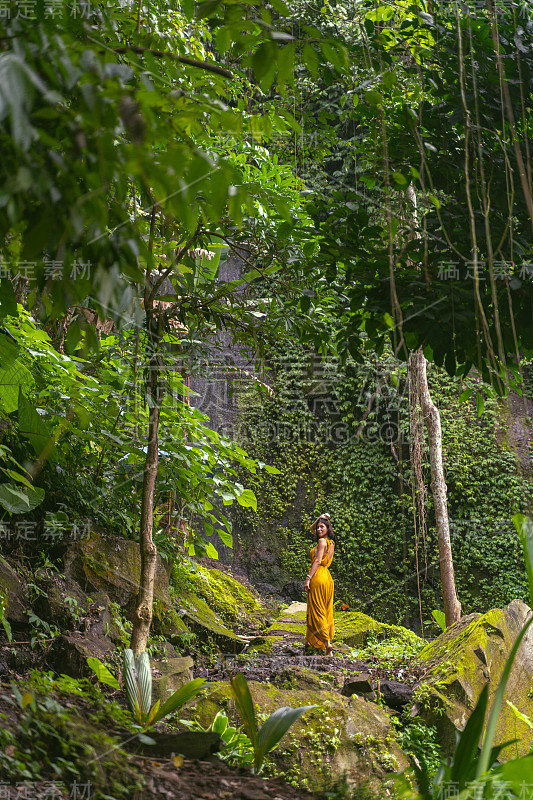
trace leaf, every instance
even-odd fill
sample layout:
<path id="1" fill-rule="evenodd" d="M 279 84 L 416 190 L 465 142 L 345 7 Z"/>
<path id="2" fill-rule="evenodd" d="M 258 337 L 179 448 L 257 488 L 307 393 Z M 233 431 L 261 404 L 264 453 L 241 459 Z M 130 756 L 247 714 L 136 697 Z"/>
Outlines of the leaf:
<path id="1" fill-rule="evenodd" d="M 311 45 L 305 43 L 303 50 L 303 60 L 309 71 L 314 78 L 318 75 L 318 67 L 319 65 L 317 53 Z"/>
<path id="2" fill-rule="evenodd" d="M 184 762 L 184 757 L 181 755 L 177 755 L 172 758 L 172 760 L 173 764 L 178 768 L 182 767 Z"/>
<path id="3" fill-rule="evenodd" d="M 219 529 L 217 532 L 220 539 L 225 546 L 232 548 L 233 546 L 233 539 L 232 535 L 223 529 Z"/>
<path id="4" fill-rule="evenodd" d="M 446 629 L 445 615 L 443 611 L 439 610 L 433 610 L 431 613 L 434 619 L 442 630 L 443 631 L 447 630 Z"/>
<path id="5" fill-rule="evenodd" d="M 466 390 L 460 394 L 458 400 L 459 402 L 463 402 L 470 398 L 473 394 L 475 390 L 472 388 Z"/>
<path id="6" fill-rule="evenodd" d="M 451 767 L 450 780 L 459 783 L 460 788 L 474 777 L 473 772 L 479 748 L 479 743 L 482 735 L 488 698 L 488 683 L 483 689 L 472 713 L 469 718 L 465 727 L 460 736 L 454 755 Z"/>
<path id="7" fill-rule="evenodd" d="M 245 489 L 237 498 L 237 502 L 244 507 L 250 507 L 257 511 L 257 499 L 254 493 L 251 489 Z"/>
<path id="8" fill-rule="evenodd" d="M 27 512 L 39 505 L 44 500 L 45 494 L 44 489 L 36 487 L 26 488 L 21 488 L 13 484 L 0 484 L 0 505 L 11 514 L 19 514 Z"/>
<path id="9" fill-rule="evenodd" d="M 22 697 L 21 705 L 23 710 L 25 708 L 32 703 L 34 699 L 32 694 L 30 691 L 26 691 Z"/>
<path id="10" fill-rule="evenodd" d="M 315 705 L 308 705 L 297 708 L 287 707 L 282 707 L 276 710 L 266 721 L 258 732 L 254 763 L 257 771 L 260 771 L 265 755 L 276 747 L 279 742 L 284 735 L 299 717 L 308 711 L 318 706 Z"/>
<path id="11" fill-rule="evenodd" d="M 121 689 L 120 685 L 117 680 L 103 663 L 97 657 L 87 657 L 87 665 L 92 669 L 99 681 L 116 689 Z"/>
<path id="12" fill-rule="evenodd" d="M 136 677 L 135 660 L 134 653 L 130 648 L 124 650 L 124 678 L 127 698 L 129 706 L 136 719 L 140 721 L 140 696 Z"/>
<path id="13" fill-rule="evenodd" d="M 484 410 L 484 400 L 482 395 L 479 391 L 476 394 L 476 402 L 477 416 L 479 419 L 482 415 Z"/>
<path id="14" fill-rule="evenodd" d="M 235 699 L 237 710 L 241 719 L 246 732 L 254 748 L 254 753 L 257 746 L 257 737 L 258 733 L 254 706 L 247 682 L 244 674 L 238 673 L 230 682 Z"/>
<path id="15" fill-rule="evenodd" d="M 18 400 L 18 413 L 19 431 L 22 436 L 29 440 L 37 456 L 41 455 L 45 447 L 49 444 L 51 437 L 50 432 L 38 413 L 30 402 L 23 393 L 20 386 Z M 48 460 L 53 462 L 57 460 L 57 456 L 52 450 L 48 456 Z"/>
<path id="16" fill-rule="evenodd" d="M 521 542 L 529 589 L 530 605 L 533 605 L 533 521 L 524 515 L 520 514 L 513 515 L 512 520 Z"/>
<path id="17" fill-rule="evenodd" d="M 228 721 L 227 717 L 224 713 L 219 711 L 215 717 L 211 726 L 213 731 L 214 732 L 222 735 L 226 729 L 228 725 Z"/>
<path id="18" fill-rule="evenodd" d="M 270 0 L 270 4 L 277 12 L 283 16 L 288 16 L 291 12 L 283 0 Z"/>
<path id="19" fill-rule="evenodd" d="M 152 724 L 156 717 L 160 707 L 161 700 L 159 698 L 150 711 L 147 718 L 145 723 L 146 727 Z"/>
<path id="20" fill-rule="evenodd" d="M 27 389 L 34 386 L 34 381 L 32 375 L 20 360 L 16 360 L 6 364 L 7 360 L 5 356 L 6 349 L 5 342 L 5 337 L 0 336 L 0 405 L 7 414 L 11 413 L 18 408 L 19 396 L 19 391 L 20 387 Z"/>
<path id="21" fill-rule="evenodd" d="M 366 92 L 364 96 L 366 101 L 372 106 L 377 107 L 383 105 L 383 97 L 378 91 L 371 89 Z"/>
<path id="22" fill-rule="evenodd" d="M 184 14 L 188 19 L 192 19 L 194 16 L 194 9 L 195 5 L 194 0 L 181 0 L 181 6 Z"/>
<path id="23" fill-rule="evenodd" d="M 533 730 L 533 722 L 531 718 L 519 711 L 513 703 L 507 700 L 507 704 L 512 710 L 515 716 L 526 724 L 529 728 Z"/>
<path id="24" fill-rule="evenodd" d="M 157 722 L 186 703 L 200 692 L 205 682 L 205 678 L 197 678 L 186 684 L 174 693 L 160 708 L 153 722 Z"/>
<path id="25" fill-rule="evenodd" d="M 152 689 L 152 676 L 149 655 L 144 651 L 139 654 L 136 664 L 137 672 L 137 681 L 139 689 L 140 703 L 141 712 L 144 714 L 149 714 L 151 709 Z"/>
<path id="26" fill-rule="evenodd" d="M 509 784 L 506 788 L 506 793 L 510 790 L 518 797 L 522 796 L 524 791 L 525 780 L 533 778 L 533 754 L 529 754 L 521 758 L 513 759 L 501 765 L 493 771 L 493 774 L 500 776 L 503 780 Z"/>

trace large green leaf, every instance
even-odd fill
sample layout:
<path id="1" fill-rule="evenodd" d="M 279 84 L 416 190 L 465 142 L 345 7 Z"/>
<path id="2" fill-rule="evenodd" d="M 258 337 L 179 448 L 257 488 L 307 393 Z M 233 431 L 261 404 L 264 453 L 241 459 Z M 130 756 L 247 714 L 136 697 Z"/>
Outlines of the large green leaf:
<path id="1" fill-rule="evenodd" d="M 18 413 L 19 431 L 22 436 L 29 440 L 37 456 L 41 455 L 44 449 L 50 443 L 51 435 L 46 425 L 31 403 L 20 389 L 18 400 Z M 53 461 L 57 460 L 57 456 L 52 449 L 48 456 L 48 460 Z"/>
<path id="2" fill-rule="evenodd" d="M 533 753 L 521 758 L 511 760 L 503 764 L 493 772 L 509 784 L 507 788 L 513 791 L 517 797 L 523 796 L 525 784 L 526 785 L 533 780 Z"/>
<path id="3" fill-rule="evenodd" d="M 11 514 L 19 514 L 27 512 L 39 505 L 43 500 L 45 496 L 44 489 L 36 487 L 23 487 L 13 484 L 0 484 L 0 505 Z"/>
<path id="4" fill-rule="evenodd" d="M 235 698 L 236 706 L 246 732 L 252 743 L 255 752 L 257 744 L 257 726 L 253 701 L 244 674 L 240 673 L 231 679 L 231 687 Z"/>
<path id="5" fill-rule="evenodd" d="M 22 387 L 27 390 L 33 386 L 34 382 L 32 375 L 22 362 L 16 358 L 19 349 L 14 345 L 4 336 L 0 336 L 0 406 L 4 412 L 9 414 L 18 408 L 19 389 Z"/>
<path id="6" fill-rule="evenodd" d="M 2 278 L 0 282 L 0 319 L 3 319 L 7 316 L 17 316 L 17 306 L 15 294 L 13 286 L 10 280 L 6 278 Z"/>
<path id="7" fill-rule="evenodd" d="M 316 705 L 308 705 L 297 708 L 287 707 L 282 707 L 278 709 L 267 719 L 258 732 L 254 763 L 257 771 L 260 771 L 265 755 L 276 747 L 280 740 L 294 723 L 306 712 L 317 707 Z"/>
<path id="8" fill-rule="evenodd" d="M 140 695 L 137 681 L 135 659 L 133 651 L 129 648 L 124 651 L 124 678 L 127 698 L 130 709 L 137 719 L 140 720 L 140 710 L 141 706 Z"/>
<path id="9" fill-rule="evenodd" d="M 205 682 L 204 678 L 196 678 L 186 684 L 178 690 L 160 707 L 159 711 L 155 717 L 153 722 L 157 722 L 186 703 L 200 692 Z"/>
<path id="10" fill-rule="evenodd" d="M 120 689 L 120 685 L 117 680 L 103 663 L 97 657 L 88 657 L 87 660 L 88 665 L 94 672 L 99 681 L 116 689 Z"/>
<path id="11" fill-rule="evenodd" d="M 450 780 L 459 784 L 459 789 L 463 788 L 466 782 L 474 778 L 476 761 L 483 729 L 488 699 L 488 684 L 483 689 L 472 713 L 469 718 L 465 727 L 460 736 L 454 755 L 451 767 Z"/>
<path id="12" fill-rule="evenodd" d="M 152 676 L 149 655 L 145 652 L 141 652 L 138 657 L 136 665 L 137 669 L 137 679 L 139 690 L 141 710 L 143 714 L 148 714 L 151 708 L 152 688 Z"/>

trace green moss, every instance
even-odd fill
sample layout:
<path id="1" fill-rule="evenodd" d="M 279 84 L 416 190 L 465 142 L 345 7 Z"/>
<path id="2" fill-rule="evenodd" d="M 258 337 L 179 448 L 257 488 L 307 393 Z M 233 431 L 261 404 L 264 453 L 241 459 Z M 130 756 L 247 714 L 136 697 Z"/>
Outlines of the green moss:
<path id="1" fill-rule="evenodd" d="M 407 768 L 408 762 L 391 735 L 391 722 L 385 711 L 373 704 L 360 700 L 344 698 L 336 692 L 324 690 L 313 675 L 309 686 L 297 689 L 281 688 L 268 683 L 248 682 L 258 717 L 265 717 L 281 706 L 316 705 L 315 709 L 310 710 L 294 725 L 269 757 L 266 774 L 275 774 L 290 783 L 315 791 L 346 772 L 351 782 L 368 779 L 376 786 L 380 784 L 383 776 L 397 764 L 400 769 Z M 207 686 L 198 698 L 183 710 L 182 716 L 189 719 L 194 716 L 205 726 L 211 723 L 217 711 L 223 708 L 234 724 L 241 724 L 229 686 L 225 681 Z M 356 749 L 350 737 L 357 732 L 375 739 L 376 754 Z M 301 678 L 308 678 L 304 670 L 298 670 Z"/>
<path id="2" fill-rule="evenodd" d="M 444 747 L 448 754 L 454 749 L 455 729 L 462 730 L 484 686 L 488 684 L 490 708 L 512 646 L 530 610 L 518 599 L 504 609 L 494 609 L 482 616 L 474 615 L 464 618 L 446 631 L 436 640 L 425 646 L 418 656 L 418 663 L 426 669 L 426 680 L 417 690 L 415 698 L 418 702 L 424 719 L 437 726 Z M 533 718 L 533 699 L 526 695 L 523 676 L 529 669 L 527 658 L 521 648 L 511 669 L 495 736 L 495 745 L 518 738 L 518 743 L 503 750 L 499 757 L 505 759 L 528 752 L 531 741 L 531 731 L 526 723 L 515 716 L 511 708 L 505 701 L 509 700 L 525 716 Z"/>
<path id="3" fill-rule="evenodd" d="M 226 623 L 246 622 L 250 618 L 254 620 L 263 613 L 260 601 L 242 584 L 231 576 L 219 570 L 185 562 L 175 562 L 171 574 L 171 584 L 178 598 L 193 595 L 206 603 L 210 609 Z"/>

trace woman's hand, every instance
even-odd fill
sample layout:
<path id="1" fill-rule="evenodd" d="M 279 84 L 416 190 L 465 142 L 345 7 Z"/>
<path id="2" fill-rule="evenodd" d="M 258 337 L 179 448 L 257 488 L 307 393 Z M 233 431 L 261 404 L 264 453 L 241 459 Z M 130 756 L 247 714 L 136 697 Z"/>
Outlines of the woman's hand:
<path id="1" fill-rule="evenodd" d="M 308 578 L 306 578 L 304 585 L 304 591 L 309 592 L 310 590 L 310 579 Z"/>

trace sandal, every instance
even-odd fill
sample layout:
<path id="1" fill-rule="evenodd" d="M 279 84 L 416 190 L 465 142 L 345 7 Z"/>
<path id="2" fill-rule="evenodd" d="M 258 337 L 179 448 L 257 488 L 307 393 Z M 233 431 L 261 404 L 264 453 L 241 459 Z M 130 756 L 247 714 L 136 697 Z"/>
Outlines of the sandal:
<path id="1" fill-rule="evenodd" d="M 325 653 L 327 656 L 331 656 L 333 652 L 333 648 L 330 644 L 330 646 L 325 648 Z"/>

